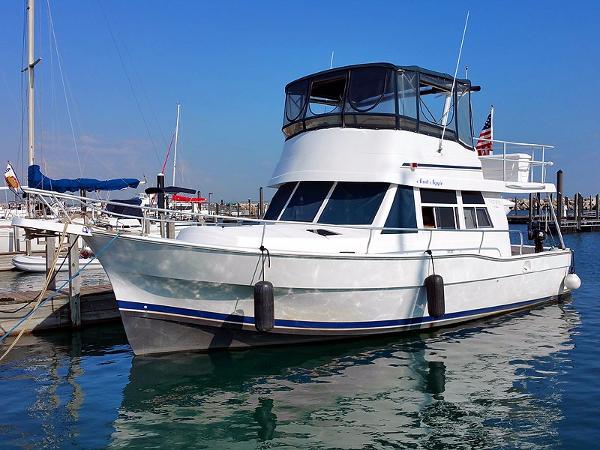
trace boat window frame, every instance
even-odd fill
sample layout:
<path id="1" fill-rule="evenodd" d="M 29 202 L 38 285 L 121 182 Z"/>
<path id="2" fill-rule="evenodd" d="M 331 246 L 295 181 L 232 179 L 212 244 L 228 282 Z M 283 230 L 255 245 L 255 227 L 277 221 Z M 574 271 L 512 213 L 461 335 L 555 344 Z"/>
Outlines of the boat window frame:
<path id="1" fill-rule="evenodd" d="M 419 196 L 421 212 L 421 219 L 423 224 L 423 228 L 445 230 L 461 230 L 461 225 L 459 211 L 461 205 L 458 201 L 458 191 L 447 189 L 439 189 L 419 188 Z M 436 191 L 453 192 L 455 201 L 454 203 L 449 202 L 429 201 L 423 201 L 423 192 L 434 192 Z M 453 228 L 447 227 L 441 227 L 439 223 L 439 212 L 442 208 L 447 209 L 449 208 L 453 209 L 454 226 Z M 435 225 L 434 227 L 426 226 L 424 221 L 425 215 L 424 213 L 425 209 L 432 211 Z"/>
<path id="2" fill-rule="evenodd" d="M 463 210 L 462 216 L 463 216 L 465 228 L 469 230 L 476 229 L 485 229 L 494 228 L 494 223 L 489 212 L 489 208 L 488 208 L 482 191 L 463 190 L 465 191 L 460 191 L 461 206 Z M 483 212 L 489 225 L 481 225 L 478 215 L 478 211 L 483 211 Z M 469 227 L 467 224 L 467 211 L 472 212 L 472 217 L 475 227 Z M 472 199 L 465 201 L 465 194 Z M 475 199 L 472 197 L 476 197 L 480 197 Z"/>

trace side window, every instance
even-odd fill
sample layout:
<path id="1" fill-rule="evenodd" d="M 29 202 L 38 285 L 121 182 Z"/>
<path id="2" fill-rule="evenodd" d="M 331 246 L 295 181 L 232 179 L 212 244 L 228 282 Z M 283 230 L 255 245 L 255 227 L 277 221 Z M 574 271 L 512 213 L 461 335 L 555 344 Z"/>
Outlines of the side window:
<path id="1" fill-rule="evenodd" d="M 417 231 L 416 215 L 415 208 L 414 191 L 412 187 L 399 185 L 395 194 L 393 202 L 384 226 L 386 228 L 413 228 Z M 382 230 L 382 234 L 394 234 L 411 232 L 404 230 L 386 230 Z"/>
<path id="2" fill-rule="evenodd" d="M 458 212 L 456 191 L 444 190 L 420 189 L 422 209 L 423 223 L 424 228 L 453 229 L 458 229 Z"/>
<path id="3" fill-rule="evenodd" d="M 277 191 L 274 195 L 265 214 L 264 219 L 267 220 L 276 220 L 279 216 L 290 196 L 293 190 L 297 183 L 293 182 L 291 183 L 286 183 L 280 186 Z"/>
<path id="4" fill-rule="evenodd" d="M 333 184 L 333 182 L 301 182 L 283 212 L 281 216 L 280 220 L 287 221 L 312 222 Z"/>
<path id="5" fill-rule="evenodd" d="M 464 209 L 465 224 L 467 229 L 488 228 L 493 226 L 487 208 L 484 206 L 485 202 L 481 192 L 471 191 L 463 191 L 462 194 Z"/>

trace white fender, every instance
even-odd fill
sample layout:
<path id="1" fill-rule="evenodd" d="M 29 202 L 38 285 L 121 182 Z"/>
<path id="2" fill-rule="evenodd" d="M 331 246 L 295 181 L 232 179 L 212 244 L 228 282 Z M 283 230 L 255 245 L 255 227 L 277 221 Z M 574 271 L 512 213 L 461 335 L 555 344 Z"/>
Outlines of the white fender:
<path id="1" fill-rule="evenodd" d="M 581 281 L 578 275 L 574 273 L 569 273 L 564 279 L 564 285 L 567 289 L 571 290 L 575 290 L 579 288 L 581 285 Z"/>

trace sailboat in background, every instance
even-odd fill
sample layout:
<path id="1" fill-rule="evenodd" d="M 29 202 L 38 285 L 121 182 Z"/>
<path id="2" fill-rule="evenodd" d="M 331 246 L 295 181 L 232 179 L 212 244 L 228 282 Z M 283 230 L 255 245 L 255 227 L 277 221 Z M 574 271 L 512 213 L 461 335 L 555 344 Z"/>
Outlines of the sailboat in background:
<path id="1" fill-rule="evenodd" d="M 27 0 L 27 30 L 28 52 L 28 64 L 25 70 L 28 74 L 28 174 L 27 187 L 62 193 L 69 192 L 77 193 L 121 190 L 128 188 L 137 188 L 140 183 L 140 179 L 130 178 L 123 178 L 107 180 L 100 180 L 89 178 L 61 179 L 53 179 L 48 177 L 41 172 L 40 166 L 36 164 L 35 155 L 35 67 L 42 59 L 35 59 L 35 0 Z M 30 239 L 25 239 L 26 255 L 16 255 L 12 260 L 14 267 L 21 270 L 38 272 L 46 270 L 46 256 L 31 256 L 32 250 L 45 250 L 45 244 L 39 238 L 34 241 Z M 17 177 L 9 163 L 5 179 L 9 188 L 16 189 L 21 187 Z M 101 268 L 100 264 L 96 261 L 89 265 L 93 254 L 85 254 L 87 249 L 82 249 L 80 261 L 81 267 L 92 268 Z M 58 265 L 66 270 L 68 266 L 64 264 L 59 260 Z M 13 231 L 12 240 L 16 242 L 19 236 L 15 239 Z M 28 211 L 32 206 L 28 204 Z M 0 246 L 0 251 L 4 250 Z"/>

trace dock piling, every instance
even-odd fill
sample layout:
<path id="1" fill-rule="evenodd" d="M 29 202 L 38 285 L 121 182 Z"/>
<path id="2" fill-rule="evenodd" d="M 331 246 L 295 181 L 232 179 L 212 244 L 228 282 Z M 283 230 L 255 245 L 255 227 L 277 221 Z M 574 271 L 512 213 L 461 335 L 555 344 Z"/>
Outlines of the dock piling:
<path id="1" fill-rule="evenodd" d="M 259 198 L 258 213 L 259 219 L 262 219 L 264 214 L 263 206 L 264 204 L 263 192 L 263 188 L 262 185 L 259 189 Z"/>
<path id="2" fill-rule="evenodd" d="M 45 251 L 46 261 L 46 277 L 48 277 L 56 249 L 56 238 L 52 236 L 45 237 L 46 245 Z M 56 277 L 53 277 L 49 282 L 48 286 L 48 290 L 55 291 L 56 289 Z"/>
<path id="3" fill-rule="evenodd" d="M 595 205 L 596 213 L 596 219 L 600 219 L 600 194 L 596 194 L 596 201 Z"/>
<path id="4" fill-rule="evenodd" d="M 563 215 L 563 173 L 562 169 L 557 171 L 557 207 L 558 217 L 557 219 L 559 224 L 562 223 Z"/>
<path id="5" fill-rule="evenodd" d="M 575 216 L 577 224 L 577 230 L 581 232 L 581 227 L 583 215 L 583 197 L 581 193 L 576 193 L 575 198 L 575 208 L 576 212 Z"/>
<path id="6" fill-rule="evenodd" d="M 81 324 L 80 292 L 81 288 L 81 280 L 80 276 L 73 278 L 75 274 L 79 271 L 79 249 L 77 244 L 78 236 L 73 234 L 68 234 L 69 253 L 68 257 L 69 269 L 69 300 L 71 324 L 72 328 L 79 328 Z"/>

